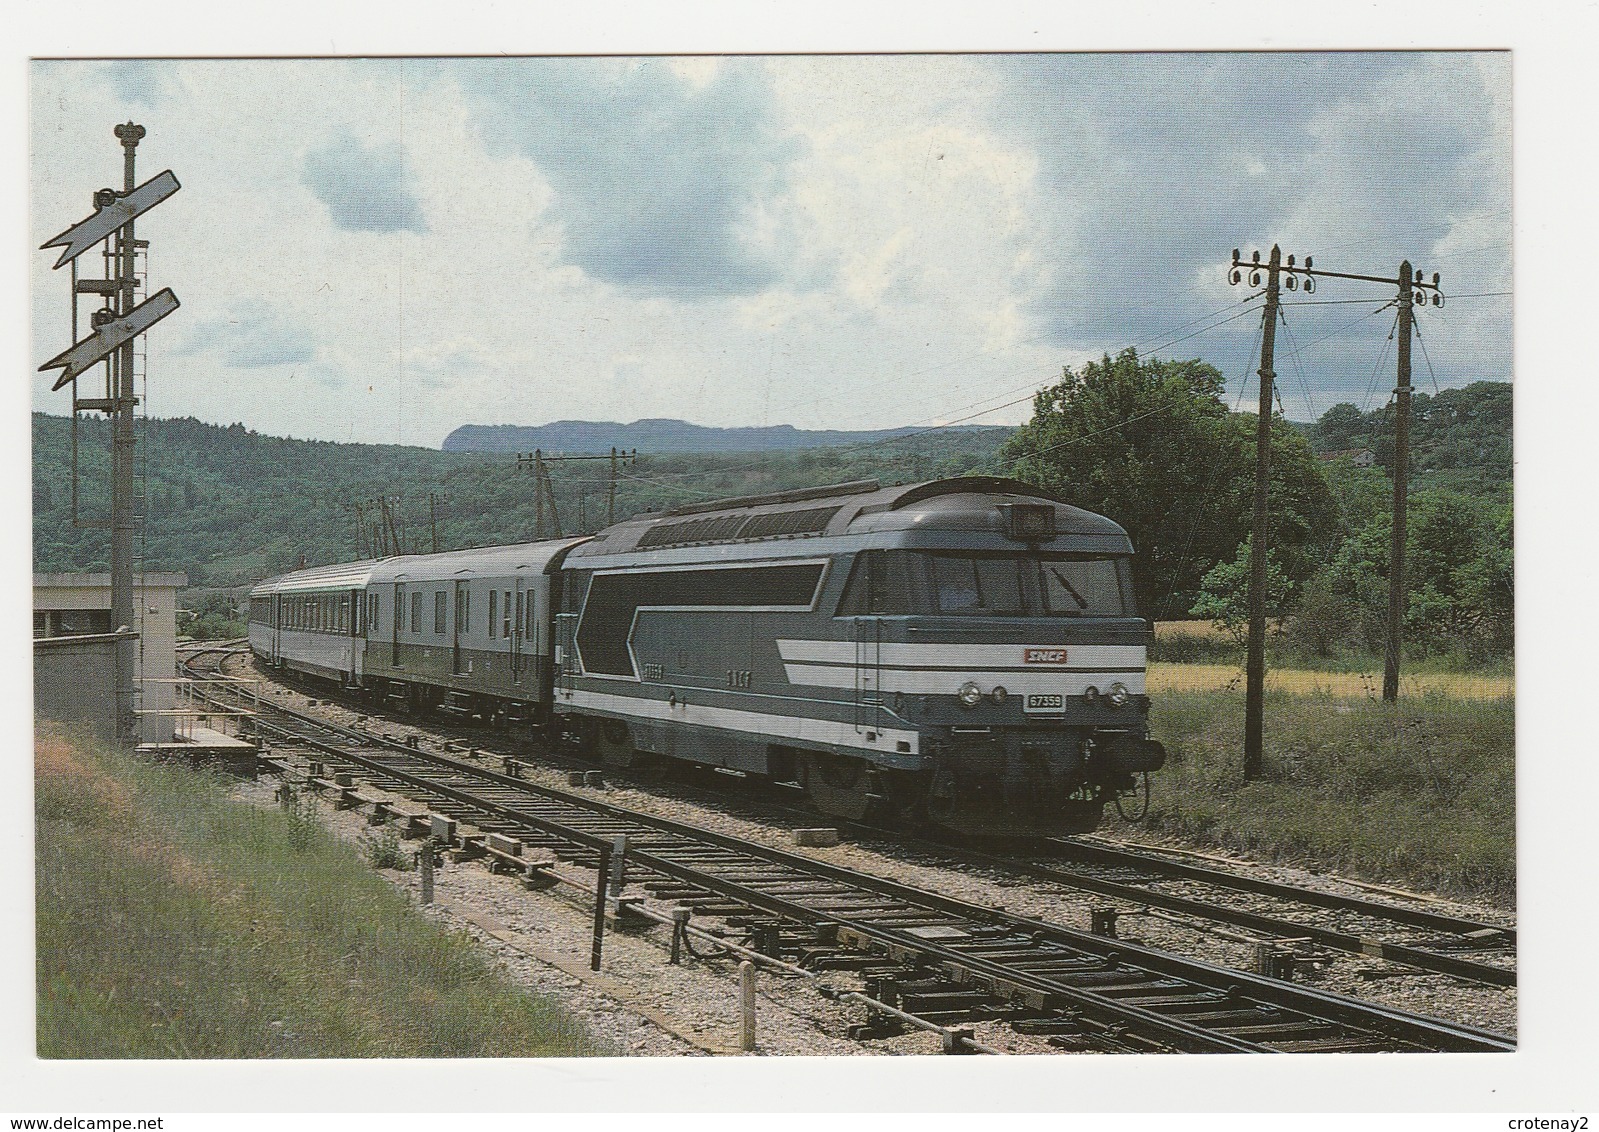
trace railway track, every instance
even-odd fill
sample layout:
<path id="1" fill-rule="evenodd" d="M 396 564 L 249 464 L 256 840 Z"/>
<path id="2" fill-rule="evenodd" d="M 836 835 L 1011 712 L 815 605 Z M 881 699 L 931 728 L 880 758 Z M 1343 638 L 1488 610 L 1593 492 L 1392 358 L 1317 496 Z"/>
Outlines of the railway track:
<path id="1" fill-rule="evenodd" d="M 942 1024 L 1000 1018 L 1066 1049 L 1176 1052 L 1509 1051 L 1515 1041 L 1495 1033 L 1175 956 L 1133 943 L 975 905 L 889 880 L 524 781 L 511 759 L 499 771 L 446 755 L 426 752 L 264 704 L 258 727 L 321 753 L 380 787 L 412 797 L 431 810 L 582 867 L 597 868 L 602 850 L 626 837 L 626 868 L 637 896 L 616 898 L 619 917 L 630 901 L 689 908 L 694 917 L 746 933 L 762 953 L 803 966 L 843 968 L 860 973 L 874 999 Z"/>
<path id="2" fill-rule="evenodd" d="M 1141 905 L 1230 924 L 1266 936 L 1362 955 L 1492 986 L 1515 987 L 1515 928 L 1426 910 L 1319 891 L 1174 860 L 1154 853 L 1080 839 L 1059 839 L 1049 847 L 1071 865 L 1006 859 L 1034 876 Z M 1238 895 L 1263 897 L 1290 907 L 1294 915 L 1267 914 L 1238 905 Z M 1420 937 L 1410 941 L 1395 940 L 1393 935 L 1407 932 Z M 1485 956 L 1467 959 L 1462 952 Z"/>

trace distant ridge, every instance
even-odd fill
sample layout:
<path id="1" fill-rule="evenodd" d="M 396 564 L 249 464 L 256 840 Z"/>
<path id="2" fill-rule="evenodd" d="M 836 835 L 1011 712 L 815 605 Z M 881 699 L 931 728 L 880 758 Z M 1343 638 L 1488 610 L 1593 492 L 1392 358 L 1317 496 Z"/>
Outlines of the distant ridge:
<path id="1" fill-rule="evenodd" d="M 614 447 L 651 453 L 682 452 L 704 453 L 778 451 L 830 447 L 880 441 L 926 431 L 915 426 L 873 431 L 803 430 L 787 425 L 763 427 L 718 428 L 695 425 L 680 419 L 643 419 L 627 424 L 616 422 L 560 421 L 541 426 L 467 425 L 459 427 L 442 441 L 443 452 L 530 452 L 535 449 L 562 454 L 606 454 Z M 1010 426 L 956 426 L 951 432 L 1011 431 Z"/>

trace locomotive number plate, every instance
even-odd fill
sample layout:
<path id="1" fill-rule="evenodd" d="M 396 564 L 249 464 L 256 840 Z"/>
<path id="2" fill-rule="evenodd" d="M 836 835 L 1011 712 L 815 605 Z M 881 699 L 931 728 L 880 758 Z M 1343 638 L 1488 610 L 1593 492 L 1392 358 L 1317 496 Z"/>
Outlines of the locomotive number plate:
<path id="1" fill-rule="evenodd" d="M 1064 710 L 1064 696 L 1060 694 L 1027 694 L 1025 701 L 1025 710 L 1029 712 L 1059 712 Z"/>

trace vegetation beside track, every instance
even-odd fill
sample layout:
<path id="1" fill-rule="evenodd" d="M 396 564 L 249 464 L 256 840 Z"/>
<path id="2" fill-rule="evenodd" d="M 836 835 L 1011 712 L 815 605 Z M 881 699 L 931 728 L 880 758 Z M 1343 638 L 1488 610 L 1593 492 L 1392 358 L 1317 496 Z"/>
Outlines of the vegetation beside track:
<path id="1" fill-rule="evenodd" d="M 36 740 L 37 1053 L 44 1058 L 147 1058 L 580 1056 L 613 1053 L 555 1006 L 505 982 L 464 936 L 447 932 L 419 915 L 306 810 L 266 811 L 229 798 L 225 781 L 207 773 L 142 764 L 41 721 Z"/>
<path id="2" fill-rule="evenodd" d="M 1263 859 L 1322 868 L 1385 883 L 1415 886 L 1510 905 L 1515 897 L 1515 737 L 1513 696 L 1474 700 L 1436 694 L 1404 697 L 1394 706 L 1375 698 L 1274 692 L 1265 699 L 1263 779 L 1245 784 L 1242 777 L 1244 698 L 1241 681 L 1237 690 L 1165 692 L 1153 699 L 1151 732 L 1168 747 L 1167 767 L 1152 776 L 1149 828 L 1194 844 L 1227 847 Z"/>

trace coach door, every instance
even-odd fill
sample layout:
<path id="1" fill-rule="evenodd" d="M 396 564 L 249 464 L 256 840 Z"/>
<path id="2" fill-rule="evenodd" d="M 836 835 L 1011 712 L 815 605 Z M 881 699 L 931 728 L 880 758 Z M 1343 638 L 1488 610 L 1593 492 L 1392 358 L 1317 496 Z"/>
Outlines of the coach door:
<path id="1" fill-rule="evenodd" d="M 510 622 L 511 662 L 513 683 L 522 683 L 525 669 L 525 656 L 524 651 L 526 626 L 531 619 L 528 615 L 527 600 L 530 596 L 525 590 L 524 578 L 519 572 L 515 580 L 514 605 L 505 610 Z"/>
<path id="2" fill-rule="evenodd" d="M 401 625 L 405 609 L 405 591 L 403 583 L 396 582 L 393 586 L 393 606 L 391 619 L 391 667 L 401 667 L 400 646 Z"/>
<path id="3" fill-rule="evenodd" d="M 469 592 L 465 581 L 457 580 L 454 584 L 454 616 L 452 620 L 452 674 L 461 675 L 465 673 L 461 640 L 462 629 L 468 625 L 469 613 Z"/>

